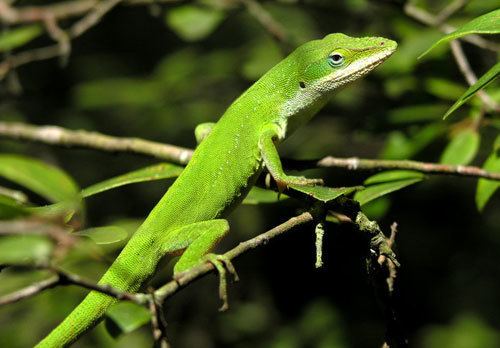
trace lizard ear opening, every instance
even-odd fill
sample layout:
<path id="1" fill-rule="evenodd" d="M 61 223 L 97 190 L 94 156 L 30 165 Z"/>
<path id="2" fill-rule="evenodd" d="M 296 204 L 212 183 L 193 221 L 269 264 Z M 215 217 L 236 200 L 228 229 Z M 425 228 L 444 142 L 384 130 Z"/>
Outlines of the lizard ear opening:
<path id="1" fill-rule="evenodd" d="M 299 81 L 299 84 L 300 88 L 305 88 L 306 87 L 304 82 L 303 81 Z"/>

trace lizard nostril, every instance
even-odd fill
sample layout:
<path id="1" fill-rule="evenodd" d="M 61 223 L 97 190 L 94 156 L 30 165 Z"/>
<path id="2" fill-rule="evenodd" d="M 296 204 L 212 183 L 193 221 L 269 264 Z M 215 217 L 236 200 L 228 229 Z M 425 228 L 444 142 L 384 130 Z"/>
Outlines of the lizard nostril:
<path id="1" fill-rule="evenodd" d="M 380 42 L 380 46 L 384 46 L 385 42 L 381 41 L 383 42 Z"/>

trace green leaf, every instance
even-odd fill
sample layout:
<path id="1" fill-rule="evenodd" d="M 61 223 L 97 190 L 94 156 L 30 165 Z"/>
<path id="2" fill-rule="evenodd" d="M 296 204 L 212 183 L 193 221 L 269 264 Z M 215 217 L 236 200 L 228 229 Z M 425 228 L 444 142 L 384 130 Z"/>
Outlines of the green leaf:
<path id="1" fill-rule="evenodd" d="M 105 324 L 108 331 L 115 338 L 123 334 L 129 333 L 148 323 L 151 318 L 150 312 L 145 308 L 137 304 L 123 301 L 116 304 L 109 309 L 106 314 L 106 320 Z"/>
<path id="2" fill-rule="evenodd" d="M 383 218 L 388 212 L 391 206 L 391 202 L 390 197 L 384 196 L 363 205 L 363 212 L 366 216 L 372 220 L 379 220 Z"/>
<path id="3" fill-rule="evenodd" d="M 405 170 L 392 170 L 375 174 L 364 181 L 364 185 L 370 185 L 362 191 L 355 193 L 354 199 L 362 205 L 374 200 L 375 199 L 421 181 L 425 178 L 425 175 L 417 171 Z"/>
<path id="4" fill-rule="evenodd" d="M 114 177 L 86 188 L 81 191 L 82 197 L 88 197 L 96 194 L 102 192 L 126 185 L 135 183 L 158 180 L 176 177 L 179 176 L 183 169 L 183 167 L 167 163 L 160 163 Z"/>
<path id="5" fill-rule="evenodd" d="M 20 216 L 27 215 L 28 213 L 23 205 L 17 200 L 13 198 L 1 195 L 0 196 L 0 220 L 11 219 Z"/>
<path id="6" fill-rule="evenodd" d="M 479 148 L 480 140 L 480 135 L 475 131 L 470 129 L 466 129 L 458 133 L 454 136 L 445 149 L 441 156 L 440 162 L 444 164 L 455 165 L 466 165 L 470 163 L 475 157 Z"/>
<path id="7" fill-rule="evenodd" d="M 422 179 L 426 176 L 422 173 L 417 171 L 407 170 L 391 170 L 389 171 L 385 171 L 371 176 L 364 181 L 364 185 L 371 185 L 388 182 L 395 181 L 411 179 Z"/>
<path id="8" fill-rule="evenodd" d="M 0 264 L 29 264 L 42 262 L 46 262 L 50 257 L 53 246 L 51 242 L 47 237 L 38 235 L 13 235 L 7 236 L 0 237 Z"/>
<path id="9" fill-rule="evenodd" d="M 172 178 L 179 176 L 183 169 L 183 167 L 167 163 L 162 163 L 153 165 L 111 178 L 96 184 L 90 186 L 82 190 L 81 193 L 83 197 L 87 197 L 109 190 L 130 184 Z"/>
<path id="10" fill-rule="evenodd" d="M 241 204 L 252 205 L 265 204 L 278 202 L 290 198 L 284 194 L 278 195 L 277 192 L 254 186 L 250 191 Z"/>
<path id="11" fill-rule="evenodd" d="M 74 199 L 78 192 L 78 188 L 74 181 L 63 171 L 55 167 L 35 159 L 18 155 L 0 155 L 0 176 L 5 178 L 18 184 L 26 187 L 50 201 L 55 202 Z"/>
<path id="12" fill-rule="evenodd" d="M 388 139 L 380 156 L 381 158 L 388 159 L 408 159 L 416 155 L 420 151 L 431 143 L 443 133 L 446 129 L 445 125 L 441 122 L 437 123 L 432 123 L 422 128 L 418 128 L 409 136 L 407 136 L 403 133 L 399 131 L 394 131 L 389 134 Z"/>
<path id="13" fill-rule="evenodd" d="M 120 106 L 130 108 L 145 108 L 149 106 L 158 104 L 164 98 L 162 85 L 159 81 L 136 78 L 120 78 L 106 78 L 84 82 L 76 87 L 73 93 L 75 102 L 78 106 L 84 109 L 99 109 Z"/>
<path id="14" fill-rule="evenodd" d="M 363 186 L 344 187 L 334 188 L 323 186 L 310 186 L 288 185 L 292 189 L 308 195 L 318 200 L 325 202 L 329 202 L 343 195 L 347 195 L 349 194 L 363 189 Z"/>
<path id="15" fill-rule="evenodd" d="M 474 34 L 496 34 L 500 33 L 500 9 L 496 10 L 488 13 L 478 17 L 463 25 L 453 32 L 445 36 L 440 39 L 435 43 L 427 50 L 418 57 L 419 59 L 435 48 L 437 46 L 445 42 L 459 38 L 467 35 Z"/>
<path id="16" fill-rule="evenodd" d="M 443 104 L 421 104 L 419 105 L 414 105 L 402 107 L 394 109 L 389 112 L 388 117 L 389 122 L 398 124 L 407 123 L 426 122 L 424 121 L 434 120 L 438 119 L 441 114 L 445 111 L 447 106 Z"/>
<path id="17" fill-rule="evenodd" d="M 479 211 L 483 210 L 489 200 L 493 195 L 500 187 L 500 181 L 491 180 L 483 179 L 479 179 L 476 191 L 476 205 Z M 495 144 L 499 144 L 498 149 L 495 145 L 492 152 L 486 160 L 483 165 L 483 169 L 492 172 L 500 173 L 500 136 L 498 136 L 496 140 Z"/>
<path id="18" fill-rule="evenodd" d="M 441 78 L 432 77 L 425 80 L 424 85 L 426 91 L 431 94 L 441 99 L 446 100 L 451 100 L 453 101 L 457 99 L 463 94 L 466 89 L 464 85 L 456 82 Z"/>
<path id="19" fill-rule="evenodd" d="M 353 199 L 357 201 L 362 205 L 374 200 L 375 199 L 381 197 L 390 193 L 419 182 L 423 180 L 423 178 L 415 178 L 409 179 L 400 180 L 378 184 L 365 188 L 364 190 L 356 193 Z"/>
<path id="20" fill-rule="evenodd" d="M 284 58 L 283 57 L 282 52 L 276 42 L 270 38 L 263 39 L 260 39 L 249 45 L 247 49 L 247 56 L 241 66 L 243 76 L 249 80 L 256 80 L 262 76 L 267 71 Z"/>
<path id="21" fill-rule="evenodd" d="M 212 33 L 218 26 L 224 18 L 224 12 L 215 8 L 193 5 L 183 5 L 169 10 L 166 16 L 166 22 L 173 31 L 179 36 L 186 41 L 195 41 L 203 39 Z"/>
<path id="22" fill-rule="evenodd" d="M 30 25 L 4 31 L 0 34 L 0 52 L 8 51 L 28 43 L 30 41 L 39 36 L 43 31 L 41 26 L 37 25 Z"/>
<path id="23" fill-rule="evenodd" d="M 28 207 L 26 208 L 29 213 L 34 214 L 45 219 L 63 218 L 64 222 L 69 222 L 76 214 L 82 210 L 82 202 L 80 198 L 75 196 L 75 199 L 69 200 L 64 201 L 52 204 L 42 206 Z"/>
<path id="24" fill-rule="evenodd" d="M 86 236 L 92 239 L 95 243 L 99 245 L 110 244 L 118 242 L 125 240 L 129 236 L 126 230 L 118 226 L 104 226 L 102 227 L 90 228 L 76 232 L 75 234 L 81 236 Z"/>
<path id="25" fill-rule="evenodd" d="M 500 73 L 500 62 L 498 62 L 490 69 L 483 75 L 471 86 L 467 89 L 465 93 L 461 95 L 459 99 L 452 105 L 444 115 L 442 119 L 445 119 L 468 100 L 476 93 L 481 89 L 485 87 L 496 79 Z"/>

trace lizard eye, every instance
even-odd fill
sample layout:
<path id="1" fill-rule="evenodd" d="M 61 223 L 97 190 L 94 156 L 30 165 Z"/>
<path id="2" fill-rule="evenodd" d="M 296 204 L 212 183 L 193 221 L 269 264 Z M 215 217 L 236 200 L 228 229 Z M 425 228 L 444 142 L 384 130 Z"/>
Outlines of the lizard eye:
<path id="1" fill-rule="evenodd" d="M 337 67 L 343 64 L 344 63 L 344 59 L 343 55 L 337 52 L 333 52 L 328 58 L 328 63 L 333 67 Z"/>

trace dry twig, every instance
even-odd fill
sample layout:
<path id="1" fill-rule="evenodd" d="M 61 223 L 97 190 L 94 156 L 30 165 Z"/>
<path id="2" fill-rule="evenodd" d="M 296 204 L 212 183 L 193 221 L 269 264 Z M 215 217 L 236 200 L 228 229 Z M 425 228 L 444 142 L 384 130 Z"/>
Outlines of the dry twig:
<path id="1" fill-rule="evenodd" d="M 0 138 L 25 140 L 52 145 L 67 147 L 76 147 L 93 149 L 108 152 L 122 152 L 139 154 L 161 159 L 184 165 L 188 163 L 192 155 L 193 150 L 186 148 L 135 138 L 123 138 L 106 135 L 97 132 L 75 131 L 56 126 L 36 126 L 20 123 L 0 122 Z M 493 180 L 500 180 L 500 173 L 486 171 L 478 167 L 470 166 L 460 166 L 405 160 L 382 160 L 353 158 L 340 158 L 327 156 L 318 160 L 284 160 L 287 166 L 295 169 L 320 168 L 340 168 L 350 170 L 364 170 L 375 171 L 393 169 L 402 169 L 413 170 L 428 174 L 483 178 Z"/>

